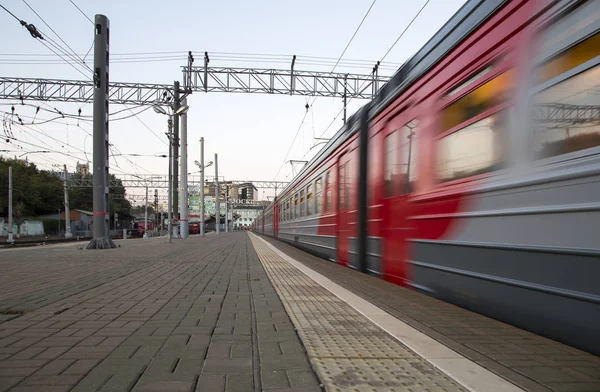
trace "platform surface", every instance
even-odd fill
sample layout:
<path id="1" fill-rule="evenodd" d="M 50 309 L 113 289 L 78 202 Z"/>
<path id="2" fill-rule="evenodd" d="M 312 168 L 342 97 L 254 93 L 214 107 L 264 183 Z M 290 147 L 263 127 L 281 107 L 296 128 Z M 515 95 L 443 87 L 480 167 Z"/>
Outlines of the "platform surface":
<path id="1" fill-rule="evenodd" d="M 121 247 L 110 250 L 84 250 L 85 242 L 30 248 L 0 250 L 0 391 L 278 391 L 298 392 L 337 391 L 521 391 L 600 391 L 600 358 L 381 280 L 317 258 L 277 241 L 241 231 L 168 242 L 163 238 L 116 241 Z"/>

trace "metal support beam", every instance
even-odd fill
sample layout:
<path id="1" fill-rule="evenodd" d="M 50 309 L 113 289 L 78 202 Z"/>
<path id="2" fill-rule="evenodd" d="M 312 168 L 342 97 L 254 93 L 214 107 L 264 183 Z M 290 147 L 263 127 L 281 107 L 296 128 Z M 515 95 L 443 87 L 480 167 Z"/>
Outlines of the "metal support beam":
<path id="1" fill-rule="evenodd" d="M 93 224 L 93 238 L 87 246 L 87 249 L 100 249 L 115 248 L 116 244 L 109 237 L 110 221 L 108 209 L 108 196 L 109 188 L 108 184 L 109 174 L 108 164 L 109 132 L 109 90 L 109 70 L 108 66 L 109 52 L 109 21 L 106 16 L 98 14 L 95 18 L 94 63 L 94 94 L 93 143 L 93 181 L 94 185 L 93 200 L 94 219 Z"/>
<path id="2" fill-rule="evenodd" d="M 379 76 L 378 72 L 370 74 L 352 74 L 328 72 L 305 71 L 274 69 L 237 68 L 225 67 L 208 67 L 207 57 L 205 57 L 205 67 L 183 67 L 184 88 L 191 93 L 196 91 L 215 92 L 257 93 L 333 97 L 341 98 L 345 95 L 352 98 L 372 99 L 381 86 L 392 78 L 385 76 Z"/>
<path id="3" fill-rule="evenodd" d="M 139 174 L 124 174 L 117 175 L 117 179 L 122 181 L 122 187 L 129 188 L 145 188 L 147 182 L 150 188 L 168 188 L 168 175 Z M 255 188 L 270 189 L 276 188 L 283 189 L 290 183 L 283 181 L 240 180 L 227 181 L 234 185 L 253 184 Z M 89 178 L 71 178 L 68 182 L 69 187 L 93 187 L 93 181 Z M 199 186 L 204 183 L 201 175 L 192 175 L 188 177 L 188 187 L 192 185 Z M 117 180 L 110 180 L 108 185 L 112 188 L 121 186 Z M 203 176 L 207 182 L 215 182 L 215 176 Z M 221 177 L 219 180 L 223 180 Z"/>
<path id="4" fill-rule="evenodd" d="M 89 103 L 93 102 L 94 90 L 94 83 L 90 81 L 49 79 L 27 78 L 0 77 L 0 99 L 18 100 L 22 102 L 26 100 L 53 101 Z M 110 104 L 147 105 L 159 104 L 164 105 L 168 104 L 172 101 L 173 91 L 173 85 L 134 83 L 108 83 L 108 99 Z"/>

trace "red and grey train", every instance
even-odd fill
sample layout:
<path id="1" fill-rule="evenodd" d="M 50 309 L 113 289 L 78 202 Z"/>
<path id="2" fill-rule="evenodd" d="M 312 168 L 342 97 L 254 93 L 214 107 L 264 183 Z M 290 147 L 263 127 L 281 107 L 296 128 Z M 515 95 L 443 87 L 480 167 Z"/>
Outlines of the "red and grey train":
<path id="1" fill-rule="evenodd" d="M 371 102 L 355 113 L 253 224 L 252 231 L 282 240 L 326 259 L 370 274 L 600 355 L 600 0 L 469 0 L 417 54 L 401 67 Z"/>

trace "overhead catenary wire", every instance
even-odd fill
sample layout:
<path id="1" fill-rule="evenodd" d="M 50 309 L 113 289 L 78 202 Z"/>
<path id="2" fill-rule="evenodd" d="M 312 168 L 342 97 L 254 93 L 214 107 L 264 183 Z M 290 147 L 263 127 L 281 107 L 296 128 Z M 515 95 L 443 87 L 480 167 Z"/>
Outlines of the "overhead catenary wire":
<path id="1" fill-rule="evenodd" d="M 341 54 L 338 58 L 331 71 L 334 72 L 339 63 L 356 36 L 377 0 L 373 0 L 373 1 L 360 22 Z M 281 165 L 277 173 L 274 178 L 275 179 L 281 170 L 294 144 L 298 134 L 304 123 L 307 114 L 309 109 L 311 109 L 314 103 L 318 97 L 316 95 L 310 104 L 306 103 L 306 111 L 301 123 L 295 136 Z"/>
<path id="2" fill-rule="evenodd" d="M 94 24 L 94 22 L 81 10 L 79 6 L 72 1 L 74 0 L 69 0 L 79 11 L 86 19 L 90 21 L 90 23 Z"/>
<path id="3" fill-rule="evenodd" d="M 394 42 L 381 59 L 380 62 L 383 62 L 384 60 L 389 54 L 395 46 L 399 41 L 405 34 L 422 12 L 427 5 L 429 4 L 430 0 L 426 0 L 423 5 L 411 20 L 409 23 L 403 30 Z M 343 111 L 343 107 L 321 134 L 318 139 L 322 138 L 325 134 L 330 128 L 338 117 L 340 116 Z M 366 81 L 359 86 L 358 91 L 362 91 L 363 86 L 368 82 Z M 347 101 L 346 106 L 355 98 L 352 97 Z M 311 150 L 309 149 L 302 158 L 306 157 Z"/>
<path id="4" fill-rule="evenodd" d="M 77 59 L 79 59 L 84 66 L 91 72 L 93 72 L 92 70 L 76 53 L 62 38 L 37 12 L 28 4 L 26 0 L 22 0 L 33 13 L 52 31 L 64 45 L 66 45 L 68 49 L 70 49 Z M 47 35 L 46 38 L 50 38 Z"/>

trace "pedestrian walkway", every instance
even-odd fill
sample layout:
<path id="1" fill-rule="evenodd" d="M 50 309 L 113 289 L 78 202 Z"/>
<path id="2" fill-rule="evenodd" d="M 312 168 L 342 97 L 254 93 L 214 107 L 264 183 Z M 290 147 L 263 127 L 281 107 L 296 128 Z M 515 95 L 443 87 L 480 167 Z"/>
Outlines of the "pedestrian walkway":
<path id="1" fill-rule="evenodd" d="M 426 296 L 307 254 L 285 244 L 244 231 L 172 241 L 161 238 L 116 241 L 121 247 L 109 250 L 84 250 L 84 242 L 44 247 L 0 250 L 0 391 L 128 391 L 286 392 L 349 391 L 600 391 L 600 358 Z"/>
<path id="2" fill-rule="evenodd" d="M 0 305 L 6 320 L 0 324 L 0 390 L 23 391 L 241 391 L 321 391 L 298 337 L 259 261 L 246 233 L 233 233 L 226 236 L 198 237 L 166 243 L 164 239 L 120 241 L 121 248 L 101 251 L 86 251 L 78 249 L 81 245 L 14 250 L 0 253 Z"/>
<path id="3" fill-rule="evenodd" d="M 291 246 L 267 237 L 260 237 L 281 253 L 283 258 L 303 269 L 327 286 L 334 285 L 346 290 L 358 299 L 382 311 L 387 315 L 438 342 L 448 349 L 470 361 L 471 365 L 461 365 L 458 370 L 470 368 L 474 365 L 488 370 L 523 390 L 541 392 L 558 391 L 562 392 L 589 391 L 600 391 L 600 357 L 596 356 L 447 303 L 428 296 L 313 256 Z M 407 344 L 412 341 L 405 335 L 400 337 L 401 341 Z M 497 387 L 485 388 L 477 390 L 496 391 Z"/>

